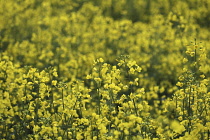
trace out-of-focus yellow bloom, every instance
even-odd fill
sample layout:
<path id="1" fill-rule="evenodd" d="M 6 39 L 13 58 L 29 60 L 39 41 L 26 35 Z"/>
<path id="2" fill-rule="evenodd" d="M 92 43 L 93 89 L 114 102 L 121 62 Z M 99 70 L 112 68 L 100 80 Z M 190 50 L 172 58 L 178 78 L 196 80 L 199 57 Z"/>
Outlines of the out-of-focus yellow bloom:
<path id="1" fill-rule="evenodd" d="M 182 125 L 177 121 L 172 121 L 171 123 L 171 127 L 173 131 L 179 134 L 181 134 L 184 130 L 185 132 L 185 127 Z"/>
<path id="2" fill-rule="evenodd" d="M 104 62 L 103 58 L 99 58 L 98 60 L 101 64 L 102 63 Z"/>
<path id="3" fill-rule="evenodd" d="M 56 71 L 54 71 L 53 74 L 53 76 L 58 77 L 58 75 Z"/>
<path id="4" fill-rule="evenodd" d="M 177 84 L 176 85 L 180 87 L 184 86 L 183 85 L 183 83 L 181 82 L 177 82 Z"/>
<path id="5" fill-rule="evenodd" d="M 33 130 L 35 133 L 39 131 L 40 127 L 38 125 L 34 125 Z"/>
<path id="6" fill-rule="evenodd" d="M 53 86 L 56 86 L 57 84 L 57 80 L 53 80 L 52 83 Z"/>

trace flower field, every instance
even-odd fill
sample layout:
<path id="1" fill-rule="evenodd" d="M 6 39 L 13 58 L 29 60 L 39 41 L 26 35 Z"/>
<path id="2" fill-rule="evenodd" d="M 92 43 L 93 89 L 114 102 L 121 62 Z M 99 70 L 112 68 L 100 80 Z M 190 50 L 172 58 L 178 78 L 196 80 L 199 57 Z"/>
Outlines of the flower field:
<path id="1" fill-rule="evenodd" d="M 86 0 L 0 0 L 0 140 L 7 140 L 87 140 L 198 140 L 210 140 L 210 135 L 210 32 L 210 0 L 204 0 Z"/>

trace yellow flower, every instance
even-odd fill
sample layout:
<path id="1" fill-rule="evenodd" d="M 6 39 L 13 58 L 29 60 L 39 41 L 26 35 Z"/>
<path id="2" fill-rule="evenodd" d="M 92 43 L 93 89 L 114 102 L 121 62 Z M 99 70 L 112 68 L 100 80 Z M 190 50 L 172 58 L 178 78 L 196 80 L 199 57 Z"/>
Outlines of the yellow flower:
<path id="1" fill-rule="evenodd" d="M 105 124 L 99 124 L 98 129 L 99 129 L 101 134 L 103 134 L 107 133 L 107 130 L 105 126 L 103 125 Z"/>
<path id="2" fill-rule="evenodd" d="M 132 93 L 130 93 L 130 99 L 134 99 L 135 97 L 136 96 Z"/>
<path id="3" fill-rule="evenodd" d="M 91 79 L 92 78 L 91 74 L 90 74 L 86 76 L 86 79 Z"/>
<path id="4" fill-rule="evenodd" d="M 137 66 L 136 70 L 137 72 L 141 72 L 142 68 L 138 66 Z"/>
<path id="5" fill-rule="evenodd" d="M 39 140 L 39 135 L 37 134 L 34 135 L 35 140 Z"/>
<path id="6" fill-rule="evenodd" d="M 205 75 L 203 74 L 199 76 L 202 78 L 205 78 Z"/>
<path id="7" fill-rule="evenodd" d="M 185 58 L 183 59 L 183 63 L 185 63 L 189 61 L 187 60 L 189 59 Z"/>
<path id="8" fill-rule="evenodd" d="M 57 84 L 57 80 L 53 80 L 52 83 L 52 85 L 56 86 Z"/>
<path id="9" fill-rule="evenodd" d="M 102 80 L 102 79 L 98 77 L 93 79 L 97 82 L 101 82 Z"/>
<path id="10" fill-rule="evenodd" d="M 183 83 L 181 82 L 177 82 L 177 84 L 176 85 L 180 87 L 184 86 L 183 85 Z"/>
<path id="11" fill-rule="evenodd" d="M 123 87 L 124 90 L 127 90 L 128 88 L 127 84 L 126 86 L 125 84 Z"/>
<path id="12" fill-rule="evenodd" d="M 36 132 L 38 132 L 40 128 L 38 125 L 34 125 L 33 131 Z"/>
<path id="13" fill-rule="evenodd" d="M 178 118 L 179 121 L 182 121 L 183 119 L 182 115 L 181 117 L 180 115 Z"/>
<path id="14" fill-rule="evenodd" d="M 14 139 L 15 139 L 15 135 L 11 135 L 11 138 Z"/>
<path id="15" fill-rule="evenodd" d="M 190 56 L 193 57 L 195 56 L 195 52 L 190 52 Z"/>
<path id="16" fill-rule="evenodd" d="M 114 132 L 115 137 L 118 138 L 120 134 L 120 132 L 116 130 Z"/>
<path id="17" fill-rule="evenodd" d="M 182 125 L 177 121 L 172 121 L 171 126 L 172 130 L 177 133 L 180 134 L 184 131 L 185 131 L 185 127 Z"/>
<path id="18" fill-rule="evenodd" d="M 32 118 L 31 117 L 30 115 L 26 115 L 26 119 L 28 120 Z"/>
<path id="19" fill-rule="evenodd" d="M 132 66 L 129 71 L 130 74 L 134 74 L 135 70 Z"/>
<path id="20" fill-rule="evenodd" d="M 138 104 L 137 106 L 140 111 L 143 110 L 143 105 L 142 104 Z"/>
<path id="21" fill-rule="evenodd" d="M 138 86 L 138 84 L 139 78 L 135 78 L 134 83 L 134 85 Z"/>
<path id="22" fill-rule="evenodd" d="M 135 65 L 136 65 L 136 61 L 128 61 L 127 66 L 130 68 Z"/>
<path id="23" fill-rule="evenodd" d="M 124 132 L 127 136 L 129 133 L 130 132 L 126 129 L 124 129 Z"/>
<path id="24" fill-rule="evenodd" d="M 53 74 L 54 77 L 58 77 L 58 75 L 56 71 L 54 71 Z"/>
<path id="25" fill-rule="evenodd" d="M 77 140 L 82 140 L 83 138 L 82 133 L 81 132 L 77 132 L 76 137 Z"/>
<path id="26" fill-rule="evenodd" d="M 104 62 L 103 58 L 99 58 L 99 60 L 98 61 L 102 63 Z"/>
<path id="27" fill-rule="evenodd" d="M 60 136 L 56 139 L 58 140 L 62 140 L 62 137 Z"/>

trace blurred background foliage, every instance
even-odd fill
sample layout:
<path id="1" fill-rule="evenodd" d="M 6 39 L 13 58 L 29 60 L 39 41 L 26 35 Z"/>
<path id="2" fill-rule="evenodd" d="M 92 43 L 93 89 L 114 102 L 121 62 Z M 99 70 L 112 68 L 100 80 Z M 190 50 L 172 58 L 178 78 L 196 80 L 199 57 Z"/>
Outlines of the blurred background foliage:
<path id="1" fill-rule="evenodd" d="M 116 59 L 122 55 L 129 55 L 131 59 L 135 60 L 143 69 L 143 73 L 139 77 L 142 79 L 141 86 L 147 89 L 152 86 L 159 86 L 165 89 L 164 94 L 168 94 L 172 93 L 173 86 L 177 82 L 177 78 L 180 74 L 180 67 L 182 67 L 182 57 L 186 49 L 186 45 L 191 45 L 195 38 L 205 46 L 209 46 L 210 10 L 210 0 L 204 0 L 200 1 L 196 0 L 120 0 L 122 1 L 112 0 L 101 1 L 95 0 L 34 0 L 11 0 L 7 1 L 1 0 L 0 9 L 0 42 L 1 60 L 6 56 L 14 63 L 22 67 L 28 65 L 35 67 L 42 70 L 50 66 L 55 67 L 58 71 L 59 77 L 64 81 L 71 81 L 75 79 L 84 80 L 85 75 L 91 72 L 93 60 L 100 57 L 104 58 L 107 63 L 116 64 Z M 205 71 L 209 76 L 208 65 Z"/>

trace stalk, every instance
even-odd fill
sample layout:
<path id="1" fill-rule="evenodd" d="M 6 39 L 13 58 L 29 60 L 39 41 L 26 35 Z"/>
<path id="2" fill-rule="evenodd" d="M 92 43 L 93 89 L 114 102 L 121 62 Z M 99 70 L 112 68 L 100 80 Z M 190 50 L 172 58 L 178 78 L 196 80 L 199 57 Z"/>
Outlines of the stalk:
<path id="1" fill-rule="evenodd" d="M 138 114 L 136 104 L 134 99 L 132 99 L 134 106 L 135 113 L 138 118 Z"/>
<path id="2" fill-rule="evenodd" d="M 100 95 L 99 88 L 97 89 L 98 99 L 98 114 L 100 115 L 101 114 L 100 109 L 101 111 L 100 100 L 101 100 Z"/>
<path id="3" fill-rule="evenodd" d="M 62 101 L 63 111 L 64 109 L 64 104 L 65 106 L 64 102 L 64 98 L 63 87 L 62 90 Z"/>

